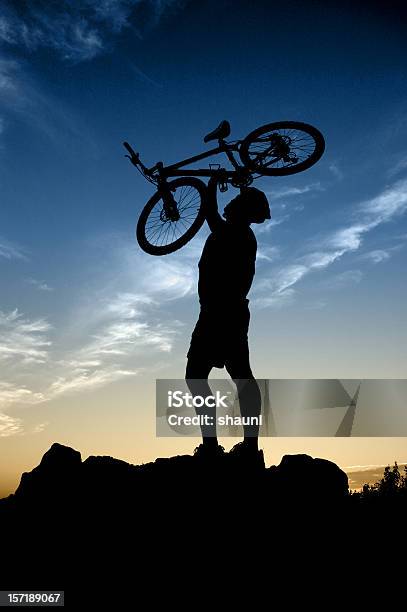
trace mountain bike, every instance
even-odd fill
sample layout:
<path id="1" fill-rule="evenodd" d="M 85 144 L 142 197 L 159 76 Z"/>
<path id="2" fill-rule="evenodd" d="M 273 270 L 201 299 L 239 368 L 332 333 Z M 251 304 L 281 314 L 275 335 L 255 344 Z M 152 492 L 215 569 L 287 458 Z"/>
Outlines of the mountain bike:
<path id="1" fill-rule="evenodd" d="M 211 132 L 204 137 L 204 142 L 218 141 L 217 147 L 174 164 L 164 166 L 163 162 L 158 162 L 149 169 L 141 162 L 140 157 L 127 142 L 122 143 L 128 152 L 127 157 L 146 179 L 157 187 L 157 191 L 149 200 L 143 209 L 138 221 L 136 234 L 139 245 L 146 252 L 153 255 L 164 255 L 178 250 L 194 237 L 205 221 L 204 208 L 202 204 L 209 195 L 209 188 L 199 177 L 210 177 L 209 184 L 215 185 L 222 192 L 227 191 L 229 183 L 236 188 L 244 189 L 260 176 L 284 176 L 294 174 L 308 169 L 320 159 L 324 151 L 325 145 L 323 135 L 314 127 L 303 122 L 283 121 L 266 124 L 249 133 L 244 140 L 226 141 L 231 131 L 229 122 L 224 120 Z M 208 169 L 184 169 L 184 167 L 218 154 L 225 154 L 232 168 L 226 169 L 217 164 L 210 164 Z M 236 157 L 235 153 L 239 154 L 240 164 Z M 171 177 L 179 177 L 171 181 L 167 181 Z"/>

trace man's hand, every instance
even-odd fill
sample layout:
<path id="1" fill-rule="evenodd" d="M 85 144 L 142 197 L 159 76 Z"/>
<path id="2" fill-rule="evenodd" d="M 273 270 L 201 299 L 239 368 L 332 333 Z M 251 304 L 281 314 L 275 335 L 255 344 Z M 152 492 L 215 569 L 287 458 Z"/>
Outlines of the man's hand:
<path id="1" fill-rule="evenodd" d="M 208 187 L 205 198 L 204 198 L 202 203 L 205 216 L 211 232 L 215 231 L 222 227 L 225 223 L 218 211 L 217 198 L 217 193 L 218 179 L 216 176 L 209 179 Z"/>

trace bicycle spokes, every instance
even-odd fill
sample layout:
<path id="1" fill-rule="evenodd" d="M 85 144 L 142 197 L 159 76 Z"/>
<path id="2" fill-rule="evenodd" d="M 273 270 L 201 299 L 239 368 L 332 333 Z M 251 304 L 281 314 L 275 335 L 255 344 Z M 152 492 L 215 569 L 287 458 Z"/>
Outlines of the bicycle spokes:
<path id="1" fill-rule="evenodd" d="M 151 211 L 145 226 L 145 236 L 149 243 L 156 247 L 163 247 L 176 241 L 189 230 L 196 218 L 201 204 L 201 196 L 198 190 L 194 187 L 190 185 L 184 185 L 175 189 L 173 194 L 163 195 L 158 201 Z"/>
<path id="2" fill-rule="evenodd" d="M 311 135 L 304 132 L 293 129 L 281 129 L 258 137 L 251 143 L 249 153 L 251 160 L 259 171 L 264 168 L 272 167 L 276 168 L 299 164 L 308 158 L 312 153 L 315 147 L 314 140 Z"/>

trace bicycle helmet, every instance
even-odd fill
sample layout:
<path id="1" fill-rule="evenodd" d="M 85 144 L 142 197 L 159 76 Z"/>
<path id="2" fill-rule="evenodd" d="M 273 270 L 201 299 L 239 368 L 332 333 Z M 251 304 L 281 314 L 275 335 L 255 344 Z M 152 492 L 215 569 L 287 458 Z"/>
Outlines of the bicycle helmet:
<path id="1" fill-rule="evenodd" d="M 240 194 L 237 198 L 240 202 L 244 203 L 247 208 L 248 219 L 252 223 L 261 223 L 268 219 L 271 219 L 271 214 L 268 200 L 264 192 L 254 187 L 241 187 Z"/>

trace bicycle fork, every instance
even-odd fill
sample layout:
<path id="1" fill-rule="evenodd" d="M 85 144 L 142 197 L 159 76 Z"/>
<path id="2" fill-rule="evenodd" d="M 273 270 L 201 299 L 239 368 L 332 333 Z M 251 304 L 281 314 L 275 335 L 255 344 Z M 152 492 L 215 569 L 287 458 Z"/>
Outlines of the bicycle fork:
<path id="1" fill-rule="evenodd" d="M 163 222 L 169 221 L 173 222 L 177 222 L 180 218 L 180 216 L 178 208 L 177 203 L 172 193 L 171 189 L 165 179 L 160 182 L 159 188 L 162 194 L 163 207 L 160 213 L 160 220 Z"/>

